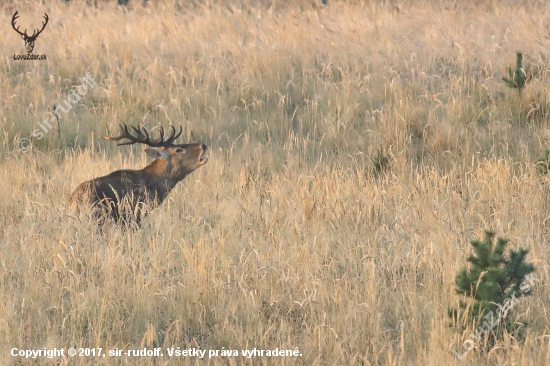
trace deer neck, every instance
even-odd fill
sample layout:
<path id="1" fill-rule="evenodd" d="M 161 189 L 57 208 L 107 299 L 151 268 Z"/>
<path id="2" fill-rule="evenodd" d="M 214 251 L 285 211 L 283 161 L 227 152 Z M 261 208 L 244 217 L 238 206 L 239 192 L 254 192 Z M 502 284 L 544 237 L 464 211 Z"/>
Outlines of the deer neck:
<path id="1" fill-rule="evenodd" d="M 185 178 L 186 174 L 182 174 L 171 162 L 165 159 L 156 159 L 149 165 L 142 170 L 146 173 L 152 185 L 157 186 L 165 186 L 168 192 L 180 181 Z"/>

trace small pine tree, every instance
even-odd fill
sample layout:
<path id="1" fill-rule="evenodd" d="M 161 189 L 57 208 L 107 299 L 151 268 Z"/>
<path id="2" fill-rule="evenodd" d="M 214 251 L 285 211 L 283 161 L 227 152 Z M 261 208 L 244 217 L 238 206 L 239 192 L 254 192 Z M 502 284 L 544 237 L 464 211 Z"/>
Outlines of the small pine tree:
<path id="1" fill-rule="evenodd" d="M 545 149 L 542 157 L 541 157 L 535 161 L 536 168 L 539 173 L 543 175 L 547 174 L 550 169 L 550 149 Z"/>
<path id="2" fill-rule="evenodd" d="M 522 64 L 523 56 L 521 52 L 516 52 L 516 68 L 507 68 L 509 77 L 502 77 L 502 79 L 506 84 L 510 88 L 518 89 L 519 94 L 521 95 L 522 91 L 526 84 L 530 79 L 524 69 Z"/>
<path id="3" fill-rule="evenodd" d="M 377 178 L 386 173 L 389 169 L 389 159 L 388 154 L 384 152 L 382 148 L 381 147 L 378 151 L 377 155 L 373 158 L 371 158 L 373 165 L 372 174 Z"/>
<path id="4" fill-rule="evenodd" d="M 467 315 L 464 319 L 466 324 L 478 322 L 487 314 L 491 312 L 498 314 L 498 308 L 511 299 L 530 294 L 521 287 L 525 277 L 535 271 L 533 264 L 524 262 L 529 251 L 521 248 L 517 251 L 511 250 L 507 256 L 505 250 L 509 240 L 499 237 L 495 246 L 494 241 L 495 232 L 485 230 L 485 237 L 483 241 L 475 240 L 470 242 L 475 251 L 475 255 L 471 255 L 466 259 L 470 264 L 469 268 L 462 268 L 456 276 L 457 293 L 474 299 L 469 304 L 460 300 L 459 307 L 463 311 L 469 308 Z M 504 329 L 509 333 L 513 332 L 519 327 L 506 318 L 500 320 L 499 327 L 491 336 L 491 342 L 488 344 L 492 346 Z M 450 307 L 449 314 L 456 322 L 458 319 L 458 310 Z"/>

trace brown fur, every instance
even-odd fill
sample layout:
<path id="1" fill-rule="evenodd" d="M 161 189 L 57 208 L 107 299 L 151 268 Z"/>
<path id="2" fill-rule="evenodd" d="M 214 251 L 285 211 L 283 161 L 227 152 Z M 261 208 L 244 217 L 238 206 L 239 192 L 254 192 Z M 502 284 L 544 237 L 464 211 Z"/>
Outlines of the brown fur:
<path id="1" fill-rule="evenodd" d="M 110 216 L 118 222 L 126 223 L 135 221 L 139 224 L 140 220 L 148 211 L 160 205 L 175 186 L 189 174 L 209 161 L 204 155 L 208 146 L 199 144 L 188 144 L 184 145 L 174 145 L 167 147 L 157 147 L 146 150 L 147 154 L 157 159 L 142 170 L 120 170 L 113 172 L 108 175 L 90 180 L 80 184 L 70 197 L 70 202 L 79 206 L 83 204 L 93 206 L 97 216 L 104 218 Z"/>

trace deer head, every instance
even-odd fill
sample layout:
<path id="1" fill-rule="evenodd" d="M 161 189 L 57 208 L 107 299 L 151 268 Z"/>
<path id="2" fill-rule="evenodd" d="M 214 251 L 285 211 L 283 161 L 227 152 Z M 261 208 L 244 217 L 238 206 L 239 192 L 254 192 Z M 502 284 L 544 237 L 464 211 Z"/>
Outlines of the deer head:
<path id="1" fill-rule="evenodd" d="M 180 145 L 172 143 L 182 134 L 182 126 L 176 134 L 175 128 L 171 125 L 171 135 L 164 141 L 164 130 L 162 126 L 160 128 L 159 138 L 155 140 L 150 139 L 148 132 L 145 128 L 141 130 L 132 126 L 131 127 L 135 132 L 137 136 L 131 135 L 126 125 L 121 125 L 121 134 L 116 137 L 101 136 L 111 141 L 119 141 L 126 138 L 128 141 L 116 144 L 118 146 L 129 145 L 137 143 L 141 143 L 154 148 L 144 150 L 148 155 L 158 160 L 145 169 L 156 176 L 178 181 L 208 161 L 204 154 L 207 150 L 207 146 L 203 144 L 184 144 Z"/>
<path id="2" fill-rule="evenodd" d="M 201 166 L 207 163 L 208 159 L 205 155 L 208 146 L 201 144 L 176 144 L 172 143 L 183 133 L 181 126 L 177 133 L 172 125 L 170 135 L 164 140 L 164 130 L 161 126 L 158 139 L 151 139 L 148 132 L 145 128 L 140 129 L 132 126 L 135 136 L 131 134 L 126 125 L 121 125 L 121 134 L 115 137 L 101 136 L 111 141 L 128 140 L 116 144 L 120 146 L 140 143 L 152 147 L 144 151 L 156 160 L 142 170 L 118 170 L 106 176 L 93 179 L 83 183 L 75 190 L 71 197 L 72 202 L 80 202 L 84 201 L 95 206 L 106 208 L 110 215 L 117 220 L 123 218 L 125 222 L 130 217 L 138 222 L 143 215 L 140 210 L 144 205 L 149 208 L 153 208 L 161 204 L 175 185 L 189 174 Z"/>
<path id="3" fill-rule="evenodd" d="M 32 53 L 34 48 L 34 44 L 37 38 L 45 28 L 48 22 L 49 18 L 47 14 L 44 15 L 45 21 L 42 26 L 41 30 L 35 30 L 31 36 L 28 36 L 26 28 L 24 32 L 19 31 L 19 27 L 16 27 L 15 21 L 19 16 L 17 10 L 12 18 L 11 23 L 13 28 L 17 33 L 21 35 L 21 36 L 25 42 L 25 46 L 28 54 Z"/>

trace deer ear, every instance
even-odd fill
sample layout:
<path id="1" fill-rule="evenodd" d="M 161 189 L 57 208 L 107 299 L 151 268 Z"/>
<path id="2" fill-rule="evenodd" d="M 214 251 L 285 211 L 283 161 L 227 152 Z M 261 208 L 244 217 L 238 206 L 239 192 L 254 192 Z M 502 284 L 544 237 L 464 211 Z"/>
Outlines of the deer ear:
<path id="1" fill-rule="evenodd" d="M 150 156 L 156 159 L 160 159 L 162 158 L 167 159 L 170 155 L 170 154 L 167 150 L 155 148 L 151 148 L 153 149 L 146 149 L 145 152 Z"/>

